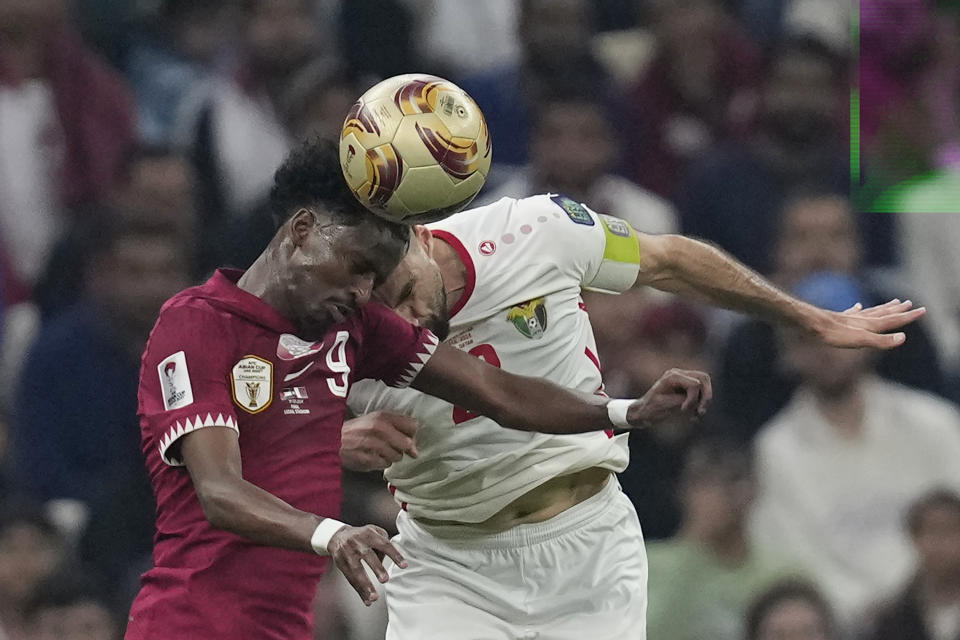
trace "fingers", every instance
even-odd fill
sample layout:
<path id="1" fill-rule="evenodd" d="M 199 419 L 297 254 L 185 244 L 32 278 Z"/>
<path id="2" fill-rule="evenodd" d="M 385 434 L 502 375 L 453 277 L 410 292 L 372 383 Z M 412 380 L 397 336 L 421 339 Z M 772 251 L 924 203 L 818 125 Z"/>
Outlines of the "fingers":
<path id="1" fill-rule="evenodd" d="M 686 371 L 687 374 L 698 379 L 701 385 L 700 392 L 700 399 L 697 408 L 697 413 L 701 416 L 705 414 L 707 407 L 713 396 L 712 381 L 708 373 L 697 371 Z"/>
<path id="2" fill-rule="evenodd" d="M 340 538 L 332 549 L 331 554 L 335 563 L 367 606 L 379 599 L 379 595 L 363 565 L 369 567 L 380 583 L 388 582 L 389 576 L 381 560 L 384 555 L 390 556 L 399 567 L 405 568 L 407 564 L 398 550 L 389 540 L 385 531 L 378 527 L 369 525 L 362 527 L 346 527 L 336 535 Z"/>
<path id="3" fill-rule="evenodd" d="M 385 412 L 378 412 L 369 416 L 376 421 L 374 428 L 377 436 L 387 445 L 401 456 L 406 453 L 415 458 L 418 454 L 415 443 L 414 437 L 419 426 L 416 420 L 403 415 Z"/>
<path id="4" fill-rule="evenodd" d="M 411 417 L 400 414 L 390 413 L 382 413 L 393 425 L 398 431 L 411 438 L 414 437 L 418 429 L 419 425 L 417 421 Z"/>
<path id="5" fill-rule="evenodd" d="M 405 568 L 408 566 L 406 561 L 401 553 L 392 542 L 387 539 L 380 543 L 374 545 L 374 548 L 384 555 L 391 558 L 391 560 L 401 568 Z"/>
<path id="6" fill-rule="evenodd" d="M 684 399 L 680 407 L 681 411 L 685 412 L 699 403 L 703 386 L 702 381 L 697 375 L 691 375 L 693 372 L 676 369 L 671 369 L 662 376 L 659 382 L 664 382 L 668 388 L 663 390 L 668 394 L 673 394 L 679 391 L 683 394 Z"/>

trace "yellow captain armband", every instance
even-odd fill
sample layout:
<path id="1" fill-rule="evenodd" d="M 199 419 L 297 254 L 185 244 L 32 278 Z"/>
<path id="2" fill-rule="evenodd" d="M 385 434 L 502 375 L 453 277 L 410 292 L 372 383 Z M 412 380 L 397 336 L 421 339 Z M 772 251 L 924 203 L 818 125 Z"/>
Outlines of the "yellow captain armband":
<path id="1" fill-rule="evenodd" d="M 620 293 L 632 287 L 636 282 L 640 269 L 640 250 L 639 243 L 635 230 L 626 222 L 613 216 L 598 214 L 605 236 L 605 248 L 601 264 L 591 281 L 583 285 L 584 289 L 606 293 Z"/>

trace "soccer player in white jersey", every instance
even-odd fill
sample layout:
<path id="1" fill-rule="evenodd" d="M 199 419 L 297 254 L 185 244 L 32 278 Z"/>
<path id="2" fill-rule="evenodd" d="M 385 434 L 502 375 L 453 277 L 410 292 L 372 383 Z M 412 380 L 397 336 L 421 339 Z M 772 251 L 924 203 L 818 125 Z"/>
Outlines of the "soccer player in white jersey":
<path id="1" fill-rule="evenodd" d="M 388 640 L 508 639 L 529 638 L 613 640 L 644 639 L 647 569 L 640 522 L 614 476 L 628 464 L 627 435 L 610 431 L 571 435 L 552 435 L 503 429 L 488 419 L 419 392 L 362 380 L 353 386 L 348 403 L 356 414 L 368 414 L 345 426 L 341 453 L 345 467 L 382 469 L 400 508 L 397 540 L 410 566 L 392 570 L 386 588 L 389 617 Z M 402 264 L 376 292 L 381 299 L 416 324 L 427 326 L 454 346 L 513 373 L 542 376 L 558 384 L 591 393 L 602 393 L 601 373 L 590 322 L 580 294 L 581 288 L 616 293 L 637 285 L 649 285 L 801 327 L 834 346 L 892 348 L 903 342 L 903 333 L 888 333 L 924 314 L 908 301 L 837 313 L 819 309 L 784 294 L 722 252 L 702 242 L 675 235 L 653 236 L 641 234 L 619 219 L 597 214 L 567 197 L 546 195 L 517 200 L 507 198 L 414 230 L 416 239 Z M 411 418 L 419 424 L 414 444 Z"/>

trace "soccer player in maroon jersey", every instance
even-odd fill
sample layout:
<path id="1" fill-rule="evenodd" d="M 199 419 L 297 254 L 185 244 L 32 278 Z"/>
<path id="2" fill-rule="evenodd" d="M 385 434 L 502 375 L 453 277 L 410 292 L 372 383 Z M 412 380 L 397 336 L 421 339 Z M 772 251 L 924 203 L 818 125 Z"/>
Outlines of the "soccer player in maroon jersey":
<path id="1" fill-rule="evenodd" d="M 126 639 L 311 639 L 310 605 L 328 554 L 368 604 L 378 597 L 361 564 L 366 563 L 382 582 L 388 579 L 380 560 L 387 554 L 401 567 L 406 564 L 383 530 L 375 526 L 352 527 L 337 521 L 341 498 L 339 447 L 347 393 L 353 381 L 374 377 L 395 386 L 410 386 L 487 415 L 506 427 L 564 433 L 641 425 L 678 412 L 702 412 L 711 396 L 709 377 L 698 372 L 670 372 L 642 398 L 634 403 L 572 393 L 545 381 L 508 374 L 439 341 L 429 330 L 413 326 L 379 303 L 367 303 L 372 289 L 398 264 L 410 240 L 410 228 L 373 217 L 356 202 L 342 178 L 334 145 L 314 142 L 294 151 L 277 172 L 270 200 L 281 223 L 269 246 L 246 272 L 222 269 L 203 285 L 182 291 L 165 304 L 144 353 L 138 392 L 144 454 L 158 504 L 153 568 L 145 573 L 128 621 Z"/>

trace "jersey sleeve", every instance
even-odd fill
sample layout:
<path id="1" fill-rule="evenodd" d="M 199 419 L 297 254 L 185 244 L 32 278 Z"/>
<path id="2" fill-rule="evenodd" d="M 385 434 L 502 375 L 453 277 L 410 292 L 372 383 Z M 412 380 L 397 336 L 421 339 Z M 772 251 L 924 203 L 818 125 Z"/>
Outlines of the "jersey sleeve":
<path id="1" fill-rule="evenodd" d="M 535 196 L 522 201 L 522 216 L 541 221 L 545 215 L 557 218 L 558 225 L 551 225 L 552 232 L 544 236 L 535 249 L 536 259 L 551 261 L 567 275 L 576 279 L 585 289 L 610 293 L 619 293 L 633 286 L 639 273 L 640 265 L 640 251 L 636 232 L 627 222 L 615 217 L 594 212 L 586 206 L 564 195 Z"/>
<path id="2" fill-rule="evenodd" d="M 184 464 L 179 455 L 180 438 L 192 432 L 206 427 L 224 427 L 239 433 L 229 385 L 230 355 L 229 341 L 224 330 L 224 320 L 211 310 L 180 306 L 162 312 L 149 340 L 143 357 L 138 394 L 138 404 L 145 444 L 157 447 L 161 458 L 167 465 L 180 466 Z"/>
<path id="3" fill-rule="evenodd" d="M 439 340 L 431 331 L 412 325 L 387 307 L 377 302 L 370 302 L 360 312 L 362 337 L 356 363 L 356 379 L 378 379 L 392 387 L 403 388 L 409 386 L 437 348 Z"/>

